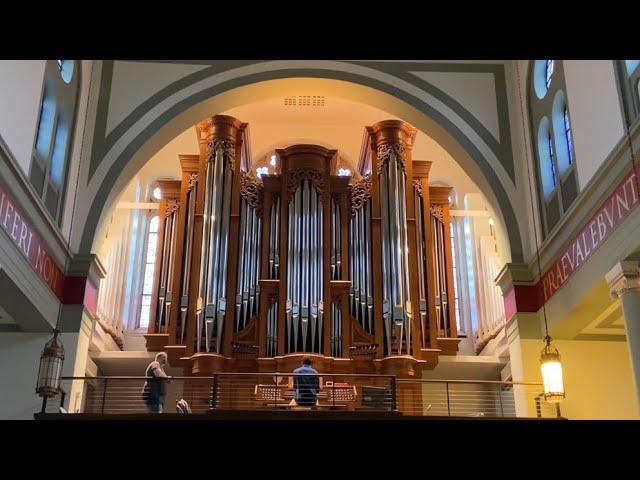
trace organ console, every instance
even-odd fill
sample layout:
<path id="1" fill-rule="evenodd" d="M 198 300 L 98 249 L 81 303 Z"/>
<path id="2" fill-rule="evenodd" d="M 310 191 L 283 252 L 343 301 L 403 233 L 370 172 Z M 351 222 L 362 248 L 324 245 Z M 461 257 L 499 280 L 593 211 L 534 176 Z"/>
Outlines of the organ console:
<path id="1" fill-rule="evenodd" d="M 357 387 L 346 382 L 340 382 L 324 381 L 322 376 L 319 376 L 320 387 L 317 397 L 317 408 L 355 409 L 359 398 Z M 289 376 L 288 382 L 269 384 L 255 384 L 253 395 L 258 406 L 288 408 L 295 408 L 295 391 L 293 387 L 293 377 Z"/>
<path id="2" fill-rule="evenodd" d="M 315 354 L 320 373 L 391 373 L 407 375 L 436 365 L 439 354 L 456 354 L 458 342 L 455 319 L 449 214 L 450 187 L 428 185 L 430 162 L 411 158 L 416 130 L 404 121 L 389 120 L 367 127 L 356 175 L 338 176 L 339 152 L 316 145 L 295 145 L 276 150 L 277 170 L 258 177 L 251 161 L 248 125 L 228 116 L 216 115 L 196 125 L 201 154 L 181 156 L 182 181 L 159 181 L 162 192 L 160 211 L 163 219 L 159 236 L 155 301 L 147 339 L 148 350 L 168 350 L 172 364 L 184 365 L 187 374 L 221 371 L 289 371 L 298 366 L 302 354 Z M 253 395 L 265 402 L 280 392 L 258 385 Z M 334 386 L 326 392 L 347 391 Z"/>

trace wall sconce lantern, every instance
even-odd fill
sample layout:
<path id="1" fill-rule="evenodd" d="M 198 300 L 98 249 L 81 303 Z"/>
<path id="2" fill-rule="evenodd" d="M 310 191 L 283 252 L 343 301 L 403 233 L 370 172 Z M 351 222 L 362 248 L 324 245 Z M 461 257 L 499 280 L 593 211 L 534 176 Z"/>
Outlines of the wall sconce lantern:
<path id="1" fill-rule="evenodd" d="M 58 336 L 59 330 L 55 328 L 53 337 L 45 346 L 41 355 L 36 392 L 40 396 L 44 398 L 54 397 L 61 391 L 60 386 L 61 377 L 64 358 L 64 348 Z"/>

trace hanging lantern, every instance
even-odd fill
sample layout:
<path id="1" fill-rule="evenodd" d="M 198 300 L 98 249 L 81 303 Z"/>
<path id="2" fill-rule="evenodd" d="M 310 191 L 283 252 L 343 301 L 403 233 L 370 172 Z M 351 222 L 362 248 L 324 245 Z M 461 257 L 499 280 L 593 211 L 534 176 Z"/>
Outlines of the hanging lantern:
<path id="1" fill-rule="evenodd" d="M 59 331 L 56 327 L 53 337 L 45 346 L 41 355 L 36 392 L 40 397 L 55 397 L 60 391 L 60 382 L 64 358 L 64 349 L 62 344 L 58 337 Z"/>
<path id="2" fill-rule="evenodd" d="M 544 397 L 547 402 L 560 403 L 565 397 L 563 382 L 562 366 L 558 350 L 551 346 L 551 338 L 547 335 L 545 338 L 546 344 L 541 353 L 540 361 L 544 390 Z"/>

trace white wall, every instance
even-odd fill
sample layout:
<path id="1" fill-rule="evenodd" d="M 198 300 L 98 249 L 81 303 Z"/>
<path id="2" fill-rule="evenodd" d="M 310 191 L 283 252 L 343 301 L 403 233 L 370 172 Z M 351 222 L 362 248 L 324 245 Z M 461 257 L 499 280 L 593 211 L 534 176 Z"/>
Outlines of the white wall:
<path id="1" fill-rule="evenodd" d="M 610 60 L 567 60 L 563 62 L 569 109 L 572 126 L 577 170 L 580 189 L 585 187 L 616 144 L 621 140 L 624 134 L 623 120 L 614 70 L 614 62 Z"/>
<path id="2" fill-rule="evenodd" d="M 528 68 L 529 60 L 518 60 L 507 65 L 506 72 L 507 89 L 509 102 L 509 113 L 516 180 L 520 194 L 518 215 L 522 231 L 522 238 L 525 262 L 530 262 L 537 247 L 534 232 L 534 221 L 539 231 L 541 223 L 538 207 L 531 209 L 531 200 L 537 205 L 537 195 L 535 184 L 529 182 L 535 182 L 535 161 L 531 147 L 532 141 L 529 126 L 529 110 L 527 102 Z M 533 200 L 530 198 L 533 193 Z"/>
<path id="3" fill-rule="evenodd" d="M 85 151 L 90 151 L 89 145 L 83 142 L 84 134 L 84 130 L 89 122 L 93 125 L 93 119 L 87 119 L 87 111 L 89 107 L 89 97 L 91 82 L 98 82 L 94 77 L 92 80 L 93 67 L 94 61 L 84 60 L 80 62 L 80 75 L 81 75 L 77 103 L 75 124 L 72 134 L 72 141 L 68 159 L 67 184 L 67 188 L 63 206 L 63 214 L 61 226 L 61 232 L 68 243 L 71 234 L 71 230 L 73 223 L 72 219 L 77 187 L 79 163 L 82 155 L 85 160 L 89 158 Z"/>
<path id="4" fill-rule="evenodd" d="M 39 114 L 39 109 L 44 77 L 45 60 L 14 61 L 2 60 L 0 64 L 0 105 L 0 135 L 6 143 L 23 171 L 28 175 Z"/>
<path id="5" fill-rule="evenodd" d="M 172 83 L 190 74 L 208 67 L 206 65 L 176 64 L 162 62 L 158 63 L 137 61 L 119 61 L 114 64 L 112 79 L 112 92 L 109 105 L 107 123 L 107 135 L 137 107 L 151 96 Z M 141 78 L 145 81 L 140 82 Z"/>
<path id="6" fill-rule="evenodd" d="M 52 336 L 48 333 L 0 333 L 0 420 L 7 419 L 33 419 L 33 414 L 40 411 L 42 403 L 42 399 L 36 395 L 35 390 L 37 382 L 40 355 L 45 344 Z M 63 334 L 63 343 L 66 336 Z"/>
<path id="7" fill-rule="evenodd" d="M 413 72 L 413 74 L 425 80 L 440 89 L 458 102 L 486 127 L 495 139 L 500 141 L 498 113 L 494 75 L 489 72 Z"/>
<path id="8" fill-rule="evenodd" d="M 564 417 L 577 420 L 603 420 L 640 419 L 640 412 L 631 370 L 628 346 L 626 342 L 608 341 L 577 341 L 555 340 L 553 344 L 560 351 L 563 368 L 563 376 L 566 398 L 561 404 L 561 412 Z M 522 369 L 513 369 L 513 347 L 512 354 L 513 381 L 523 381 L 540 382 L 539 355 L 543 345 L 543 340 L 519 339 Z"/>
<path id="9" fill-rule="evenodd" d="M 42 399 L 35 394 L 40 357 L 44 346 L 52 337 L 51 333 L 12 333 L 0 333 L 0 419 L 34 419 L 33 414 L 41 411 Z M 92 331 L 92 321 L 82 306 L 68 306 L 63 315 L 72 321 L 79 321 L 79 331 L 74 333 L 66 332 L 62 333 L 59 338 L 65 350 L 62 377 L 73 376 L 78 377 L 85 376 L 89 343 Z M 64 405 L 76 408 L 81 398 L 82 384 L 73 385 L 67 380 L 63 385 L 67 393 Z M 54 400 L 59 402 L 59 397 Z"/>

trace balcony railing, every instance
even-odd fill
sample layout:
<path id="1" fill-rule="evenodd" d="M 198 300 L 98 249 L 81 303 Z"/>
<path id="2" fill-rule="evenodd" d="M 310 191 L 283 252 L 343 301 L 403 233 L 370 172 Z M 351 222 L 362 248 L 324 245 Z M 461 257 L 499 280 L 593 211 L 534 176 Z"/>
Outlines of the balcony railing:
<path id="1" fill-rule="evenodd" d="M 299 378 L 302 388 L 296 389 L 296 376 L 308 378 L 310 376 L 278 373 L 221 373 L 208 376 L 171 377 L 164 385 L 163 413 L 183 413 L 188 410 L 191 414 L 204 414 L 216 411 L 321 410 L 337 410 L 357 412 L 392 412 L 406 416 L 512 418 L 560 418 L 559 408 L 542 400 L 542 384 L 536 383 L 484 381 L 398 379 L 388 375 L 318 374 L 318 389 L 310 395 L 314 398 L 309 402 L 309 392 L 304 389 L 304 378 Z M 147 414 L 153 410 L 143 400 L 143 385 L 150 378 L 115 376 L 111 377 L 63 377 L 62 382 L 62 393 L 56 397 L 45 399 L 41 413 L 58 413 L 102 415 Z"/>
<path id="2" fill-rule="evenodd" d="M 542 383 L 528 382 L 516 382 L 460 380 L 398 379 L 398 403 L 404 406 L 404 415 L 425 416 L 507 418 L 561 418 L 559 405 L 545 401 L 542 394 L 543 388 Z M 413 394 L 417 391 L 421 393 L 419 402 L 411 402 L 406 397 Z"/>

